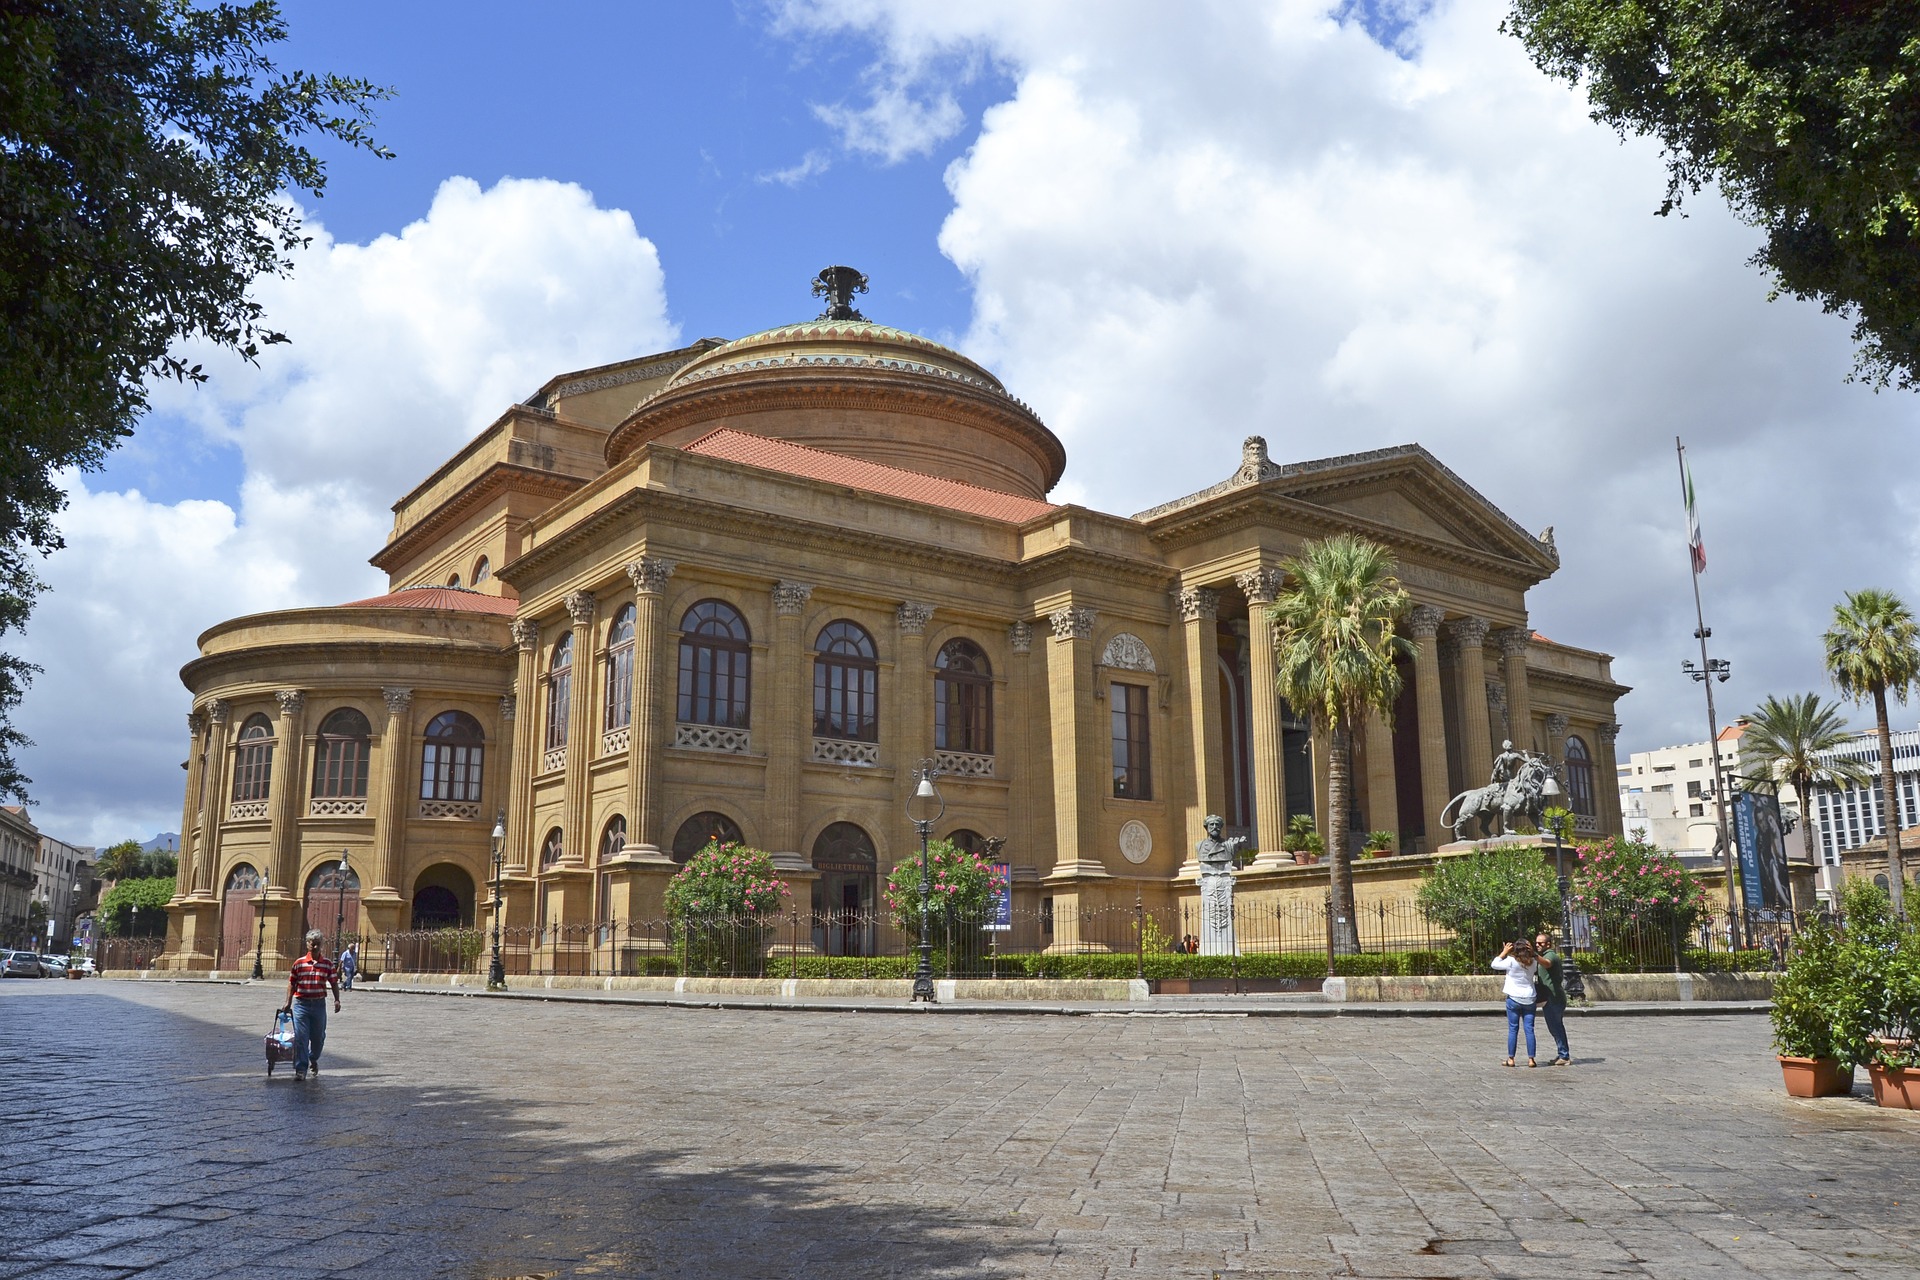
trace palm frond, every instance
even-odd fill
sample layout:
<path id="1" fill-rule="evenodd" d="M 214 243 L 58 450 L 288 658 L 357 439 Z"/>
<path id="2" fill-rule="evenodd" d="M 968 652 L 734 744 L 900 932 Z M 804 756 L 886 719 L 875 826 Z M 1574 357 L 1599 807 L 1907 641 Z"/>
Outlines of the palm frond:
<path id="1" fill-rule="evenodd" d="M 1920 680 L 1920 626 L 1905 603 L 1894 593 L 1875 587 L 1849 593 L 1835 608 L 1833 622 L 1823 637 L 1826 669 L 1839 692 L 1853 701 L 1863 700 L 1882 690 L 1904 703 L 1915 683 Z"/>

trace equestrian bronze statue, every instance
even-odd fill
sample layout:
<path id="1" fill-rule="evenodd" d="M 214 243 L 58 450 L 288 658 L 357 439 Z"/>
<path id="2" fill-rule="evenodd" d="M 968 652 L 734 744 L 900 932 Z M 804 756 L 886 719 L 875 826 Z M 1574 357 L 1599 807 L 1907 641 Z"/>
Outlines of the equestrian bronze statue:
<path id="1" fill-rule="evenodd" d="M 1503 743 L 1501 755 L 1495 759 L 1491 782 L 1487 786 L 1471 789 L 1454 797 L 1442 811 L 1440 823 L 1452 827 L 1457 842 L 1476 838 L 1468 834 L 1469 825 L 1478 819 L 1482 839 L 1493 836 L 1496 821 L 1499 835 L 1512 835 L 1522 820 L 1539 831 L 1546 805 L 1542 794 L 1547 778 L 1557 775 L 1554 764 L 1541 754 L 1517 751 L 1510 741 Z"/>

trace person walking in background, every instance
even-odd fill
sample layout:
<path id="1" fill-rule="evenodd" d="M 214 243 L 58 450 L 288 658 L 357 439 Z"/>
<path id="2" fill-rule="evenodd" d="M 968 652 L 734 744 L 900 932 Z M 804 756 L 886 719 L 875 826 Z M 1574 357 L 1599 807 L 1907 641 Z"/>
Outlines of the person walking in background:
<path id="1" fill-rule="evenodd" d="M 357 943 L 350 942 L 342 952 L 339 963 L 342 990 L 351 990 L 358 968 Z"/>
<path id="2" fill-rule="evenodd" d="M 1536 982 L 1540 995 L 1540 1009 L 1556 1048 L 1556 1056 L 1548 1066 L 1570 1066 L 1570 1051 L 1564 1025 L 1564 1016 L 1568 1000 L 1565 979 L 1563 959 L 1550 932 L 1542 930 L 1534 940 L 1538 967 Z"/>
<path id="3" fill-rule="evenodd" d="M 1514 1067 L 1518 1031 L 1524 1025 L 1529 1068 L 1536 1066 L 1535 1008 L 1538 999 L 1536 955 L 1531 944 L 1523 939 L 1505 944 L 1501 953 L 1492 960 L 1491 969 L 1505 973 L 1503 991 L 1508 1022 L 1506 1067 Z"/>
<path id="4" fill-rule="evenodd" d="M 327 1023 L 326 997 L 331 989 L 334 1011 L 339 1013 L 341 1006 L 336 965 L 323 955 L 323 934 L 318 930 L 310 930 L 305 936 L 306 954 L 294 963 L 290 971 L 287 1003 L 282 1008 L 292 1013 L 295 1045 L 294 1075 L 297 1080 L 305 1080 L 310 1069 L 317 1078 L 319 1060 L 324 1046 Z"/>

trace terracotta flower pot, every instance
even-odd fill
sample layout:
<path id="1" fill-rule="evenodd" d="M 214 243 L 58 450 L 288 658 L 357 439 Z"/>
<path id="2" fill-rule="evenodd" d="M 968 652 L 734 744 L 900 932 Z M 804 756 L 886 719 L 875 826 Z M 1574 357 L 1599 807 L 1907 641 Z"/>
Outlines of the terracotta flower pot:
<path id="1" fill-rule="evenodd" d="M 1782 1069 L 1785 1087 L 1789 1096 L 1806 1098 L 1850 1095 L 1854 1082 L 1854 1069 L 1833 1058 L 1792 1057 L 1781 1055 L 1778 1059 Z"/>
<path id="2" fill-rule="evenodd" d="M 1293 852 L 1293 857 L 1296 863 L 1300 865 L 1311 865 L 1315 860 L 1315 855 L 1308 851 L 1304 850 L 1297 850 Z"/>
<path id="3" fill-rule="evenodd" d="M 1920 1069 L 1885 1068 L 1876 1064 L 1869 1064 L 1868 1069 L 1876 1106 L 1892 1109 L 1920 1110 Z"/>

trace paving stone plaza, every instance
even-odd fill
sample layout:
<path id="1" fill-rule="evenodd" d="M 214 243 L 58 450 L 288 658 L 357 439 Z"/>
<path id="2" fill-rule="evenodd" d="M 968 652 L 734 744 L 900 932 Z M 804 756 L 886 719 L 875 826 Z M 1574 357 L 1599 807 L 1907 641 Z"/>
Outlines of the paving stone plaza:
<path id="1" fill-rule="evenodd" d="M 1574 1069 L 1502 1070 L 1503 1024 L 1496 1017 L 970 1016 L 619 1007 L 350 992 L 316 1082 L 266 1077 L 260 1042 L 283 987 L 15 980 L 0 986 L 0 1278 L 697 1276 L 704 1277 L 1028 1276 L 1583 1277 L 1912 1276 L 1920 1267 L 1920 1115 L 1876 1110 L 1864 1095 L 1815 1103 L 1784 1098 L 1760 1015 L 1576 1018 Z"/>

